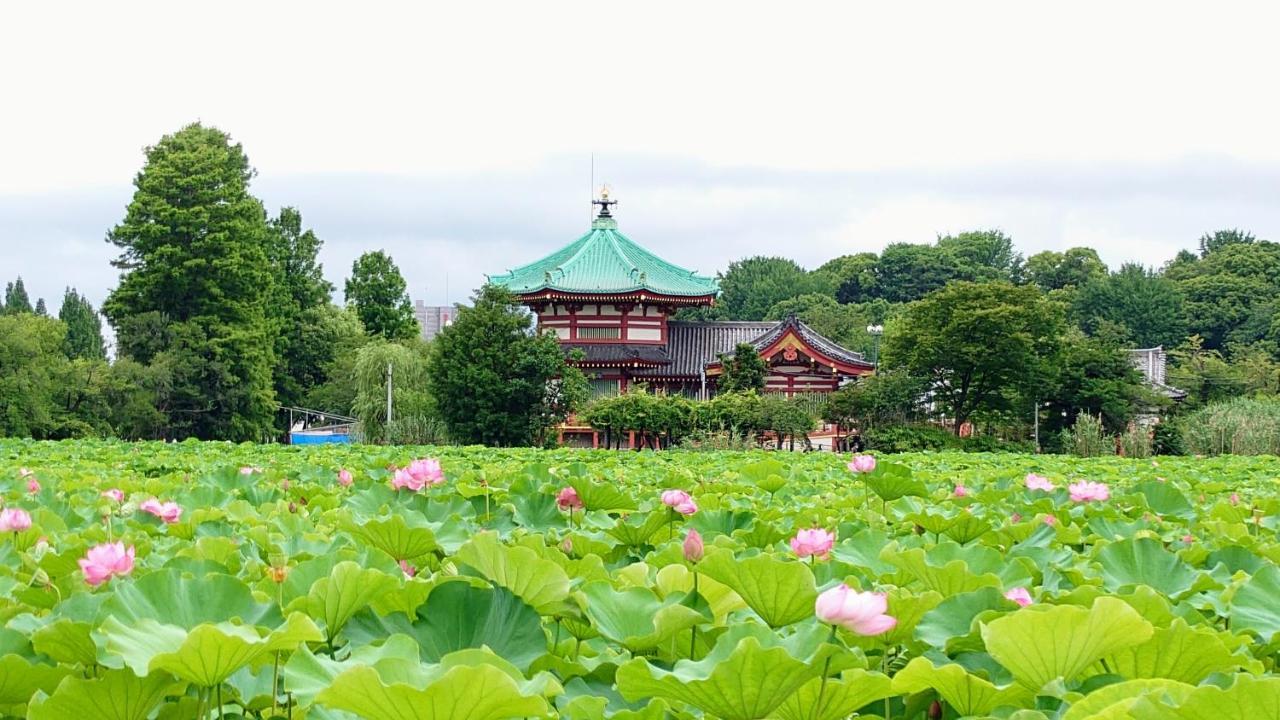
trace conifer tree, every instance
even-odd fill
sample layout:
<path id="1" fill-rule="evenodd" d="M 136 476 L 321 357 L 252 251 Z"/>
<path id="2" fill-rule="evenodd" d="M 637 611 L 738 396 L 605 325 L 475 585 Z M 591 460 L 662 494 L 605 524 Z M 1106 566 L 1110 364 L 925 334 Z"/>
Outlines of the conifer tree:
<path id="1" fill-rule="evenodd" d="M 269 233 L 262 203 L 248 192 L 254 172 L 241 146 L 220 130 L 195 123 L 164 137 L 146 152 L 146 164 L 134 180 L 135 192 L 123 220 L 109 232 L 107 240 L 122 250 L 114 265 L 122 270 L 119 286 L 112 291 L 102 310 L 117 330 L 119 353 L 144 363 L 164 363 L 172 368 L 173 386 L 167 410 L 170 428 L 174 436 L 239 440 L 261 439 L 269 433 L 275 412 L 272 382 L 275 338 L 267 315 L 276 280 L 269 254 Z"/>

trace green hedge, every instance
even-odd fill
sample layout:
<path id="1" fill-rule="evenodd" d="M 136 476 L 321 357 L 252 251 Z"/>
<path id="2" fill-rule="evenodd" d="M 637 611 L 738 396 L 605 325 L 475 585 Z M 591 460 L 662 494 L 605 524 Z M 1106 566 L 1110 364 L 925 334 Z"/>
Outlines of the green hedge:
<path id="1" fill-rule="evenodd" d="M 870 429 L 862 436 L 866 449 L 884 453 L 957 450 L 969 452 L 1034 452 L 1033 443 L 1008 441 L 990 436 L 960 438 L 947 429 L 932 425 L 896 425 Z"/>

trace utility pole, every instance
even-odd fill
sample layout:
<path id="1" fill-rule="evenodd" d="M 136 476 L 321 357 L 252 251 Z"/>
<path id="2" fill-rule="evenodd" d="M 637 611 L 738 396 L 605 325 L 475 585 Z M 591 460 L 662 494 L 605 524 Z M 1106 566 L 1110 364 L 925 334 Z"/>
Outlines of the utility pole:
<path id="1" fill-rule="evenodd" d="M 386 424 L 389 426 L 392 421 L 392 363 L 389 361 L 387 365 L 387 385 L 386 408 Z"/>
<path id="2" fill-rule="evenodd" d="M 1037 397 L 1033 406 L 1034 419 L 1033 423 L 1034 431 L 1034 436 L 1035 450 L 1037 454 L 1040 452 L 1039 431 L 1039 401 Z"/>

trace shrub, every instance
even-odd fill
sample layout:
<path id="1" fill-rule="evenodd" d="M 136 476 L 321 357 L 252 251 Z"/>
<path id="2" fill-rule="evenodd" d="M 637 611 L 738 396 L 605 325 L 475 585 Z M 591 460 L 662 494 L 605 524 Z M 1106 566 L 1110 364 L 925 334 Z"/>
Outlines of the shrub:
<path id="1" fill-rule="evenodd" d="M 1082 457 L 1095 457 L 1114 454 L 1114 444 L 1105 434 L 1103 424 L 1099 419 L 1087 414 L 1080 414 L 1072 427 L 1070 443 L 1067 447 L 1076 455 Z"/>
<path id="2" fill-rule="evenodd" d="M 1251 455 L 1271 454 L 1280 456 L 1280 400 L 1267 399 L 1238 398 L 1208 405 L 1186 417 L 1182 428 L 1187 451 L 1197 454 L 1208 455 L 1228 454 Z"/>
<path id="3" fill-rule="evenodd" d="M 1152 445 L 1153 454 L 1170 456 L 1177 455 L 1186 455 L 1187 451 L 1181 428 L 1175 421 L 1163 420 L 1154 426 L 1153 430 Z"/>
<path id="4" fill-rule="evenodd" d="M 1145 458 L 1151 456 L 1153 444 L 1150 431 L 1144 426 L 1135 423 L 1120 435 L 1120 446 L 1124 456 L 1134 458 Z"/>

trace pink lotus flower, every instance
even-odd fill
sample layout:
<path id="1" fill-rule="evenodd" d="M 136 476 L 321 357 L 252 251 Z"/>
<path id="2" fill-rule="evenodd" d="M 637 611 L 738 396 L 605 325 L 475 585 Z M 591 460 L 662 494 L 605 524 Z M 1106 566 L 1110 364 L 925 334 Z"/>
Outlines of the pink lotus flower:
<path id="1" fill-rule="evenodd" d="M 1012 523 L 1017 523 L 1021 522 L 1023 518 L 1020 513 L 1015 512 L 1011 515 L 1010 519 Z"/>
<path id="2" fill-rule="evenodd" d="M 443 483 L 445 479 L 439 460 L 432 458 L 424 458 L 412 461 L 407 468 L 408 473 L 425 486 L 434 486 Z"/>
<path id="3" fill-rule="evenodd" d="M 691 498 L 676 505 L 673 509 L 678 513 L 686 517 L 691 516 L 697 512 L 699 508 L 695 501 Z"/>
<path id="4" fill-rule="evenodd" d="M 121 503 L 124 499 L 124 495 L 123 491 L 117 488 L 113 488 L 102 492 L 101 496 L 109 499 L 117 503 Z"/>
<path id="5" fill-rule="evenodd" d="M 18 475 L 19 479 L 22 479 L 34 474 L 30 469 L 22 466 L 19 470 Z"/>
<path id="6" fill-rule="evenodd" d="M 1182 538 L 1183 543 L 1192 544 L 1195 539 L 1192 534 L 1185 534 Z"/>
<path id="7" fill-rule="evenodd" d="M 856 473 L 869 473 L 875 470 L 876 464 L 876 457 L 869 455 L 862 454 L 858 455 L 854 455 L 847 466 L 850 471 Z"/>
<path id="8" fill-rule="evenodd" d="M 242 466 L 239 470 L 240 475 L 251 475 L 255 473 L 261 473 L 262 469 L 258 467 L 252 466 Z"/>
<path id="9" fill-rule="evenodd" d="M 34 476 L 29 476 L 26 485 L 29 494 L 34 494 L 39 493 L 41 489 L 41 485 Z"/>
<path id="10" fill-rule="evenodd" d="M 696 563 L 701 560 L 704 554 L 704 545 L 701 535 L 695 530 L 690 528 L 683 543 L 683 553 L 686 561 L 692 563 Z"/>
<path id="11" fill-rule="evenodd" d="M 155 498 L 151 498 L 143 502 L 139 505 L 139 509 L 161 519 L 164 523 L 169 524 L 178 522 L 182 513 L 182 509 L 175 502 L 167 501 L 162 503 Z"/>
<path id="12" fill-rule="evenodd" d="M 573 551 L 573 543 L 571 537 L 566 536 L 561 543 L 560 547 L 563 553 L 567 555 L 572 555 Z"/>
<path id="13" fill-rule="evenodd" d="M 397 490 L 406 489 L 417 492 L 421 490 L 425 487 L 426 483 L 425 479 L 420 479 L 412 475 L 407 468 L 400 468 L 395 470 L 391 483 L 392 487 Z"/>
<path id="14" fill-rule="evenodd" d="M 130 574 L 134 566 L 135 550 L 133 546 L 126 548 L 122 542 L 101 544 L 89 549 L 85 557 L 78 560 L 79 565 L 85 577 L 86 582 L 91 586 L 96 586 L 104 582 L 114 575 L 124 576 Z"/>
<path id="15" fill-rule="evenodd" d="M 796 554 L 800 558 L 813 556 L 821 560 L 826 560 L 835 541 L 835 534 L 824 529 L 819 528 L 815 529 L 801 529 L 790 542 L 791 547 Z"/>
<path id="16" fill-rule="evenodd" d="M 408 560 L 401 559 L 398 563 L 403 573 L 407 579 L 415 577 L 417 573 L 417 568 L 406 561 Z"/>
<path id="17" fill-rule="evenodd" d="M 566 510 L 571 511 L 575 509 L 582 509 L 584 506 L 575 488 L 571 487 L 565 487 L 560 490 L 556 497 L 557 506 L 562 510 Z"/>
<path id="18" fill-rule="evenodd" d="M 953 493 L 954 497 L 959 498 L 963 498 L 968 496 L 969 492 L 967 488 L 963 485 L 957 484 L 954 489 Z"/>
<path id="19" fill-rule="evenodd" d="M 1240 499 L 1238 493 L 1233 492 L 1229 498 L 1230 504 L 1234 506 L 1239 504 Z"/>
<path id="20" fill-rule="evenodd" d="M 1024 480 L 1026 488 L 1030 490 L 1041 490 L 1047 492 L 1052 492 L 1055 488 L 1054 484 L 1048 479 L 1034 473 L 1028 473 Z"/>
<path id="21" fill-rule="evenodd" d="M 1033 603 L 1032 597 L 1027 589 L 1023 587 L 1015 587 L 1003 594 L 1005 598 L 1016 603 L 1021 607 L 1025 607 Z"/>
<path id="22" fill-rule="evenodd" d="M 343 487 L 350 487 L 353 483 L 354 479 L 350 470 L 344 468 L 339 471 L 338 476 L 338 483 Z"/>
<path id="23" fill-rule="evenodd" d="M 7 508 L 0 511 L 0 532 L 18 532 L 23 531 L 31 527 L 32 521 L 31 517 L 27 511 L 19 508 Z"/>
<path id="24" fill-rule="evenodd" d="M 896 626 L 897 619 L 887 614 L 887 597 L 884 593 L 859 592 L 851 590 L 847 585 L 842 584 L 821 593 L 815 601 L 815 615 L 822 622 L 841 626 L 859 635 L 872 636 L 887 632 Z"/>
<path id="25" fill-rule="evenodd" d="M 661 501 L 663 505 L 674 508 L 679 504 L 690 500 L 691 496 L 686 491 L 673 489 L 664 491 L 661 493 Z"/>
<path id="26" fill-rule="evenodd" d="M 1102 483 L 1086 481 L 1082 481 L 1068 485 L 1071 500 L 1075 502 L 1106 501 L 1110 495 L 1108 486 Z"/>
<path id="27" fill-rule="evenodd" d="M 1046 515 L 1043 521 L 1046 525 L 1051 526 L 1056 525 L 1057 521 L 1056 516 L 1052 515 Z"/>

